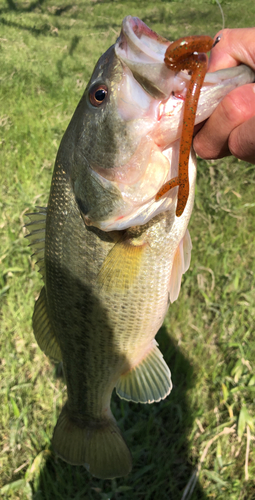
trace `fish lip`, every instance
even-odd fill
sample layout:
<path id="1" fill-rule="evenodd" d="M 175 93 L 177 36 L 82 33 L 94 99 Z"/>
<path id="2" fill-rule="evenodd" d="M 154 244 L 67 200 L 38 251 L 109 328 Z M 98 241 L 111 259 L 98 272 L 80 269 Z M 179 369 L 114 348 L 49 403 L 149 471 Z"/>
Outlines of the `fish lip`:
<path id="1" fill-rule="evenodd" d="M 153 62 L 153 61 L 164 64 L 164 57 L 166 49 L 171 42 L 159 35 L 148 27 L 146 24 L 137 17 L 133 17 L 130 15 L 125 17 L 122 23 L 121 33 L 116 45 L 115 50 L 117 54 L 121 59 L 124 54 L 122 53 L 126 50 L 127 57 L 130 52 L 130 47 L 133 52 L 132 57 L 139 55 L 139 59 L 142 55 L 144 62 Z M 158 48 L 157 51 L 150 49 L 151 42 L 152 41 L 156 42 L 152 45 Z M 150 43 L 146 43 L 146 41 Z"/>

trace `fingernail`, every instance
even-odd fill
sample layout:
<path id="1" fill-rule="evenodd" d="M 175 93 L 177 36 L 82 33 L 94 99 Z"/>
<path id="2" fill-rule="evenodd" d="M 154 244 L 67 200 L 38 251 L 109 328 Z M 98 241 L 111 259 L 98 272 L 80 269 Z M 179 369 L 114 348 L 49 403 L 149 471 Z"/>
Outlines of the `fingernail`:
<path id="1" fill-rule="evenodd" d="M 217 36 L 213 44 L 212 48 L 216 47 L 215 46 L 220 40 L 222 36 L 222 34 L 221 34 Z"/>

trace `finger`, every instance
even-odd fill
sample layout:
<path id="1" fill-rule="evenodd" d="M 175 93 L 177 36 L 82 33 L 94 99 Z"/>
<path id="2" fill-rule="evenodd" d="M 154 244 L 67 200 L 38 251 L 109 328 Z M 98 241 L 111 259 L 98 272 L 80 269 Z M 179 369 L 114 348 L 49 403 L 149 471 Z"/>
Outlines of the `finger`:
<path id="1" fill-rule="evenodd" d="M 212 50 L 210 55 L 208 71 L 212 72 L 234 66 L 241 63 L 245 64 L 254 69 L 255 69 L 255 28 L 245 28 L 243 29 L 227 29 L 223 30 L 216 35 L 215 39 L 220 35 L 220 40 Z"/>
<path id="2" fill-rule="evenodd" d="M 231 154 L 242 160 L 255 164 L 255 116 L 254 116 L 248 120 L 237 127 L 231 132 L 228 143 Z"/>
<path id="3" fill-rule="evenodd" d="M 229 148 L 229 138 L 232 131 L 247 120 L 249 120 L 255 113 L 255 84 L 249 84 L 238 88 L 229 93 L 221 102 L 211 116 L 205 123 L 201 130 L 196 135 L 193 142 L 194 148 L 198 155 L 205 159 L 213 159 L 220 158 L 232 154 Z"/>

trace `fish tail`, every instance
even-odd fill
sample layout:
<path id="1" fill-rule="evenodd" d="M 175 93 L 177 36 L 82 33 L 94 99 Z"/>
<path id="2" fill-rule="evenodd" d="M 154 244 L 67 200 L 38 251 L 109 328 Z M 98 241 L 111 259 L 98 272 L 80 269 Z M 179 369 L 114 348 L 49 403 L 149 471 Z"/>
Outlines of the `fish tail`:
<path id="1" fill-rule="evenodd" d="M 73 420 L 69 414 L 67 405 L 65 405 L 62 410 L 56 425 L 53 436 L 53 448 L 60 457 L 67 462 L 73 465 L 84 465 L 93 476 L 104 479 L 126 476 L 132 470 L 132 460 L 130 452 L 124 440 L 113 416 L 99 422 L 91 422 L 84 424 Z"/>

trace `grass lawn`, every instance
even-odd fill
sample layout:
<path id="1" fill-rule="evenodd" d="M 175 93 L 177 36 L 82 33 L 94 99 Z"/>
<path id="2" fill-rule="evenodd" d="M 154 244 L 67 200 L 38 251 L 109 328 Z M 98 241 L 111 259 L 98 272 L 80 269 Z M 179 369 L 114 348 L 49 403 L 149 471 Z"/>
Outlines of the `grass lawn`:
<path id="1" fill-rule="evenodd" d="M 123 17 L 129 14 L 138 16 L 154 30 L 172 40 L 187 34 L 208 34 L 212 36 L 222 27 L 221 13 L 214 0 L 151 1 L 77 0 L 74 4 L 66 0 L 0 1 L 0 152 L 0 299 L 1 303 L 0 328 L 0 492 L 1 498 L 44 500 L 82 499 L 157 500 L 250 500 L 255 499 L 255 432 L 254 428 L 255 388 L 255 343 L 254 339 L 255 299 L 254 277 L 255 267 L 254 233 L 255 229 L 255 167 L 231 157 L 220 161 L 206 162 L 198 159 L 198 176 L 195 205 L 189 228 L 193 243 L 191 267 L 184 277 L 179 299 L 171 307 L 157 338 L 165 358 L 171 369 L 174 387 L 170 396 L 159 404 L 149 405 L 129 404 L 113 395 L 112 408 L 132 452 L 134 468 L 128 478 L 105 481 L 93 478 L 81 467 L 74 467 L 56 459 L 51 448 L 52 432 L 66 395 L 65 385 L 58 368 L 51 363 L 38 348 L 32 332 L 31 321 L 34 303 L 42 284 L 25 237 L 25 213 L 47 204 L 53 166 L 58 146 L 98 58 L 117 38 Z M 251 26 L 255 17 L 255 4 L 248 0 L 222 0 L 226 28 Z"/>

